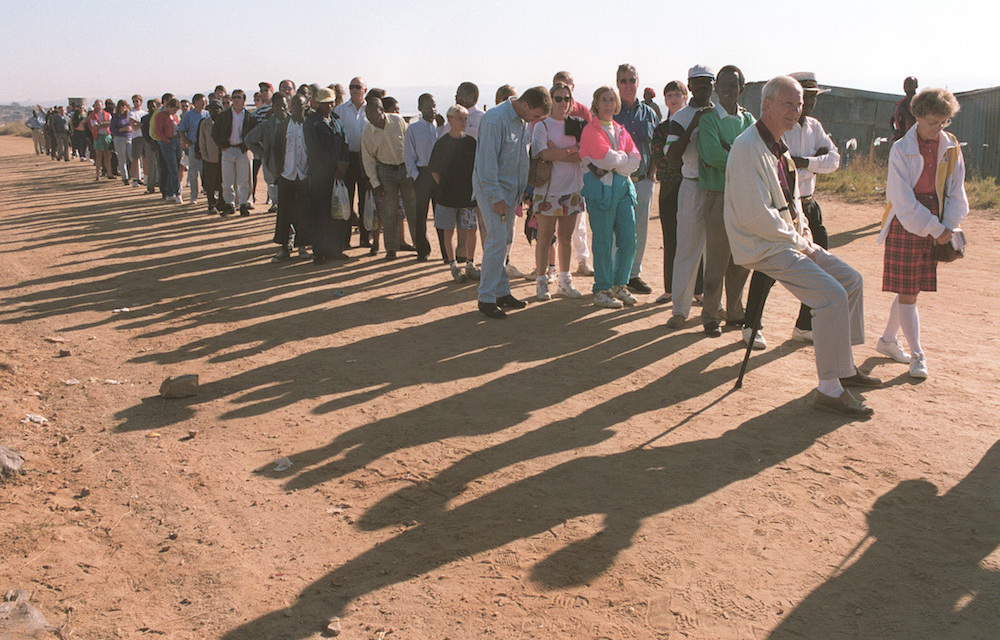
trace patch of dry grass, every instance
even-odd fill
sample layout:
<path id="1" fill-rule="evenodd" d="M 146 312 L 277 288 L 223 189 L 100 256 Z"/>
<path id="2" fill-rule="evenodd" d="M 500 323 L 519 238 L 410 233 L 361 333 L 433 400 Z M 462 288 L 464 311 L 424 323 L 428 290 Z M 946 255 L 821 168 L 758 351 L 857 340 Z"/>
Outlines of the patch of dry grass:
<path id="1" fill-rule="evenodd" d="M 8 122 L 0 123 L 0 135 L 14 135 L 24 137 L 32 137 L 29 129 L 22 121 L 10 121 Z"/>

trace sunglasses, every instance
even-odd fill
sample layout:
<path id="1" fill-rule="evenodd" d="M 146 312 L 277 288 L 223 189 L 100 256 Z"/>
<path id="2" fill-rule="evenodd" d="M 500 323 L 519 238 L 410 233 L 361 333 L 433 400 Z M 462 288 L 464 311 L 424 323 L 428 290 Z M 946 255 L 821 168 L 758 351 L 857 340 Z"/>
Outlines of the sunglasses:
<path id="1" fill-rule="evenodd" d="M 566 102 L 571 102 L 572 98 L 569 96 L 552 96 L 552 100 L 557 103 Z"/>
<path id="2" fill-rule="evenodd" d="M 637 78 L 632 77 L 634 78 L 624 78 L 618 79 L 618 83 L 621 84 L 636 84 L 637 82 Z"/>

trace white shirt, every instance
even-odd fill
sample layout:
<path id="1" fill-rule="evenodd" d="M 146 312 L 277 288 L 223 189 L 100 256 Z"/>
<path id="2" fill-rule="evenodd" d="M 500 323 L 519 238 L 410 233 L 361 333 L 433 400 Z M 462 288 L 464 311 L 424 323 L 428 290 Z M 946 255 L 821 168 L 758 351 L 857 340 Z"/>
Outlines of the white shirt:
<path id="1" fill-rule="evenodd" d="M 304 142 L 303 125 L 290 120 L 287 128 L 284 163 L 281 177 L 291 181 L 307 178 L 307 158 L 306 147 Z"/>
<path id="2" fill-rule="evenodd" d="M 242 136 L 242 128 L 247 112 L 245 109 L 238 113 L 234 110 L 232 112 L 232 127 L 229 140 L 230 146 L 238 146 L 243 143 Z"/>
<path id="3" fill-rule="evenodd" d="M 682 163 L 681 172 L 684 178 L 693 179 L 698 179 L 699 155 L 697 149 L 697 143 L 698 128 L 696 127 L 689 137 L 689 141 L 682 155 Z M 672 130 L 676 122 L 683 131 L 687 130 L 696 112 L 703 109 L 710 110 L 714 108 L 714 104 L 710 103 L 707 107 L 696 107 L 690 104 L 686 105 L 670 118 L 670 125 Z M 670 133 L 667 137 L 667 141 L 664 151 L 681 136 Z"/>
<path id="4" fill-rule="evenodd" d="M 468 121 L 465 133 L 475 139 L 477 139 L 478 133 L 478 128 L 481 120 L 485 113 L 476 106 L 474 106 L 468 109 L 469 114 L 468 117 Z"/>
<path id="5" fill-rule="evenodd" d="M 354 106 L 353 101 L 348 101 L 334 108 L 334 113 L 338 116 L 345 131 L 345 136 L 349 147 L 349 151 L 357 153 L 361 152 L 361 133 L 368 122 L 365 109 L 365 103 L 362 103 L 360 108 Z"/>
<path id="6" fill-rule="evenodd" d="M 815 174 L 820 173 L 824 174 L 834 172 L 840 165 L 840 155 L 832 139 L 827 135 L 819 121 L 814 118 L 806 116 L 804 124 L 796 123 L 792 129 L 784 134 L 782 138 L 792 156 L 808 159 L 808 168 L 797 168 L 797 175 L 801 197 L 810 197 L 814 194 L 815 182 Z M 824 147 L 828 149 L 827 153 L 818 155 L 816 151 Z"/>
<path id="7" fill-rule="evenodd" d="M 436 122 L 429 122 L 422 117 L 407 126 L 405 137 L 404 158 L 408 177 L 415 180 L 418 175 L 418 167 L 426 167 L 429 163 L 431 154 L 438 137 L 438 128 Z"/>
<path id="8" fill-rule="evenodd" d="M 579 192 L 583 185 L 583 166 L 578 162 L 553 161 L 552 166 L 551 180 L 547 186 L 536 189 L 536 193 L 540 191 L 551 196 L 562 196 Z M 542 151 L 547 150 L 549 140 L 558 148 L 565 149 L 578 144 L 576 138 L 565 134 L 565 120 L 558 120 L 548 117 L 543 121 L 535 124 L 532 132 L 531 149 L 531 157 L 538 157 Z"/>
<path id="9" fill-rule="evenodd" d="M 133 109 L 129 110 L 128 115 L 130 123 L 132 123 L 133 131 L 133 135 L 141 135 L 140 122 L 142 117 L 146 116 L 149 113 L 145 110 L 140 108 L 141 109 Z"/>

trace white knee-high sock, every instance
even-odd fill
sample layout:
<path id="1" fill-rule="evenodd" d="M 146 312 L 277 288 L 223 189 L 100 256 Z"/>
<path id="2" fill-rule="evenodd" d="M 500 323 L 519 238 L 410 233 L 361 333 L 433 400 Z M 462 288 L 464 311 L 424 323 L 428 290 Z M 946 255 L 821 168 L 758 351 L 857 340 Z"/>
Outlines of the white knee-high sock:
<path id="1" fill-rule="evenodd" d="M 882 336 L 882 342 L 895 342 L 900 329 L 899 308 L 899 295 L 894 298 L 890 307 L 889 316 L 885 330 Z"/>
<path id="2" fill-rule="evenodd" d="M 905 304 L 899 304 L 899 323 L 909 345 L 910 351 L 914 354 L 922 354 L 923 352 L 920 343 L 920 328 L 919 317 L 916 304 L 909 305 Z"/>

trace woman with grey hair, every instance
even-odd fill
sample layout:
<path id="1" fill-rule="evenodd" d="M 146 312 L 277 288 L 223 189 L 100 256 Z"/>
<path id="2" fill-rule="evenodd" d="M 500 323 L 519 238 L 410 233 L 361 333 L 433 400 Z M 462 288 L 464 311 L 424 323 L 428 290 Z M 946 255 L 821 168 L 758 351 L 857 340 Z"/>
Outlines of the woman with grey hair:
<path id="1" fill-rule="evenodd" d="M 936 291 L 936 248 L 951 243 L 969 209 L 964 183 L 965 167 L 960 145 L 956 137 L 944 130 L 960 107 L 954 95 L 943 89 L 924 89 L 911 101 L 910 109 L 917 122 L 891 147 L 886 188 L 888 204 L 878 242 L 885 245 L 882 290 L 897 293 L 890 306 L 888 323 L 876 346 L 878 352 L 902 363 L 908 363 L 910 377 L 921 379 L 928 378 L 927 362 L 920 342 L 920 326 L 916 303 L 920 291 Z M 901 329 L 912 353 L 905 352 L 897 337 Z"/>

